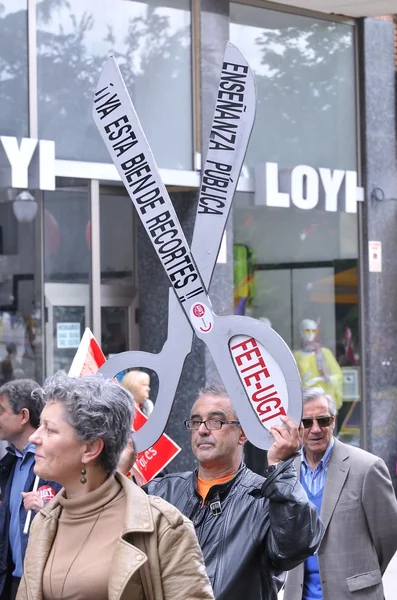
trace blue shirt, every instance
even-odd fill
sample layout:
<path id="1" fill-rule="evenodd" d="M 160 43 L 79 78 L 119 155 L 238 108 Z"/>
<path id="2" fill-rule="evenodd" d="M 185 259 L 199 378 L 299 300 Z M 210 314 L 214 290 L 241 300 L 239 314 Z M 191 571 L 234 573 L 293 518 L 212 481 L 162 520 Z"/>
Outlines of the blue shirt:
<path id="1" fill-rule="evenodd" d="M 23 449 L 22 453 L 11 444 L 6 450 L 17 457 L 11 488 L 10 499 L 10 515 L 9 540 L 12 553 L 12 557 L 15 567 L 12 575 L 16 577 L 21 577 L 23 565 L 22 557 L 21 542 L 20 510 L 23 500 L 21 494 L 24 490 L 31 466 L 34 462 L 35 445 L 29 444 Z"/>
<path id="2" fill-rule="evenodd" d="M 332 437 L 331 441 L 326 450 L 320 462 L 314 470 L 312 471 L 306 460 L 304 449 L 302 449 L 301 472 L 301 477 L 304 481 L 311 494 L 315 495 L 324 488 L 326 479 L 327 469 L 331 458 L 332 450 L 334 446 L 334 438 Z"/>

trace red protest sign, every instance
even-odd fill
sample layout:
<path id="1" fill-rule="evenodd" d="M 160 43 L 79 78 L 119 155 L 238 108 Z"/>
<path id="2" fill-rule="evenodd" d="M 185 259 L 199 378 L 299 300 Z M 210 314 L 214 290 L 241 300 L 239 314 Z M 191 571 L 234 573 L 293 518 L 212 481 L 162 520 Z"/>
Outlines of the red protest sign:
<path id="1" fill-rule="evenodd" d="M 138 453 L 136 462 L 133 468 L 133 473 L 137 482 L 140 485 L 147 483 L 169 464 L 172 459 L 182 450 L 168 435 L 163 434 L 153 446 L 142 452 Z M 98 370 L 106 361 L 106 359 L 98 343 L 89 328 L 86 328 L 75 356 L 69 371 L 69 376 L 78 377 L 95 374 Z M 134 420 L 131 428 L 136 432 L 148 419 L 139 409 L 135 408 Z"/>
<path id="2" fill-rule="evenodd" d="M 145 451 L 138 453 L 134 469 L 138 471 L 145 483 L 149 482 L 152 479 L 163 469 L 167 466 L 172 459 L 182 450 L 168 435 L 163 434 L 155 444 Z M 135 408 L 135 412 L 133 424 L 133 428 L 136 432 L 148 419 L 139 409 Z"/>
<path id="3" fill-rule="evenodd" d="M 46 503 L 53 499 L 55 497 L 56 493 L 52 487 L 48 485 L 43 485 L 36 490 L 39 494 L 42 500 Z"/>
<path id="4" fill-rule="evenodd" d="M 86 328 L 71 366 L 69 370 L 69 376 L 76 377 L 82 377 L 86 375 L 90 375 L 95 374 L 98 370 L 106 361 L 106 359 L 97 341 L 89 328 Z"/>

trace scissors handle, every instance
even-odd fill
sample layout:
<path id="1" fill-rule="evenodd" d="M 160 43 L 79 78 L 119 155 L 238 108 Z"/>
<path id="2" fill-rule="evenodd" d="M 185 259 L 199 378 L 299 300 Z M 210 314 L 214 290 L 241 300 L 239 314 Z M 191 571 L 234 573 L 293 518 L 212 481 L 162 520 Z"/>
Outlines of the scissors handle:
<path id="1" fill-rule="evenodd" d="M 274 330 L 263 323 L 250 317 L 234 316 L 218 316 L 213 313 L 213 329 L 210 334 L 198 331 L 196 333 L 208 347 L 243 429 L 252 443 L 259 448 L 268 449 L 274 440 L 270 432 L 272 426 L 281 424 L 280 415 L 289 416 L 298 426 L 301 420 L 302 406 L 302 395 L 300 375 L 294 358 L 286 343 Z M 225 360 L 225 351 L 228 347 L 229 353 Z"/>
<path id="2" fill-rule="evenodd" d="M 112 356 L 102 365 L 98 372 L 106 378 L 112 378 L 124 370 L 134 368 L 145 368 L 155 371 L 159 380 L 158 398 L 161 398 L 161 402 L 156 402 L 152 413 L 149 419 L 133 436 L 137 452 L 141 452 L 154 445 L 164 432 L 170 415 L 179 381 L 185 360 L 191 349 L 193 332 L 184 314 L 172 289 L 170 287 L 169 296 L 169 311 L 170 317 L 168 325 L 168 337 L 160 353 L 155 354 L 141 351 L 128 351 Z"/>

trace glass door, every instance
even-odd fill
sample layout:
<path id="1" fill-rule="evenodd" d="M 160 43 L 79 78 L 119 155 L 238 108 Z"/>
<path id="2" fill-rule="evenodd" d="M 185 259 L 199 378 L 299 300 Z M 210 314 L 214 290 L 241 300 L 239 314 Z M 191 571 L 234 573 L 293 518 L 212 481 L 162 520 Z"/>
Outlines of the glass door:
<path id="1" fill-rule="evenodd" d="M 45 329 L 46 343 L 46 372 L 49 376 L 58 370 L 69 370 L 85 328 L 90 326 L 90 317 L 89 286 L 85 284 L 54 284 L 46 283 L 44 288 L 46 321 Z"/>
<path id="2" fill-rule="evenodd" d="M 100 251 L 101 341 L 102 349 L 107 357 L 120 352 L 139 348 L 139 336 L 135 315 L 138 303 L 135 261 L 135 234 L 134 209 L 130 199 L 122 187 L 113 187 L 101 186 L 99 195 Z"/>
<path id="3" fill-rule="evenodd" d="M 90 291 L 91 279 L 90 199 L 88 182 L 82 180 L 57 179 L 57 191 L 44 193 L 43 219 L 44 247 L 44 311 L 45 333 L 45 359 L 46 375 L 49 376 L 60 369 L 68 371 L 85 328 L 91 326 L 91 295 Z"/>

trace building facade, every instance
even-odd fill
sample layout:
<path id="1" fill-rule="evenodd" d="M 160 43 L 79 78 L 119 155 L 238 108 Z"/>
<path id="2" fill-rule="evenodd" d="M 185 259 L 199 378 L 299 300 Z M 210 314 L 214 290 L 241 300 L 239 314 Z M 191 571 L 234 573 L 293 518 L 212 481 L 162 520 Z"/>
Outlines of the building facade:
<path id="1" fill-rule="evenodd" d="M 94 126 L 91 114 L 92 95 L 101 69 L 109 54 L 115 55 L 189 241 L 193 230 L 202 159 L 205 155 L 225 41 L 229 39 L 241 50 L 255 74 L 258 100 L 256 120 L 210 290 L 216 313 L 250 315 L 270 323 L 294 352 L 305 386 L 325 376 L 340 406 L 338 426 L 340 438 L 381 455 L 394 473 L 397 454 L 394 439 L 397 431 L 396 312 L 397 288 L 394 262 L 396 202 L 394 19 L 371 17 L 357 9 L 340 16 L 332 13 L 332 0 L 323 12 L 314 12 L 310 3 L 275 4 L 257 0 L 234 2 L 226 0 L 68 0 L 2 0 L 0 15 L 0 347 L 1 377 L 29 376 L 41 381 L 56 370 L 69 368 L 85 326 L 91 328 L 107 356 L 127 350 L 160 351 L 167 336 L 168 281 Z M 185 449 L 190 443 L 182 424 L 199 387 L 218 377 L 207 349 L 196 339 L 186 361 L 167 431 Z M 189 451 L 176 458 L 171 468 L 189 468 L 193 464 Z M 157 388 L 156 374 L 151 373 L 153 399 Z M 312 351 L 312 362 L 306 361 L 308 347 Z"/>

